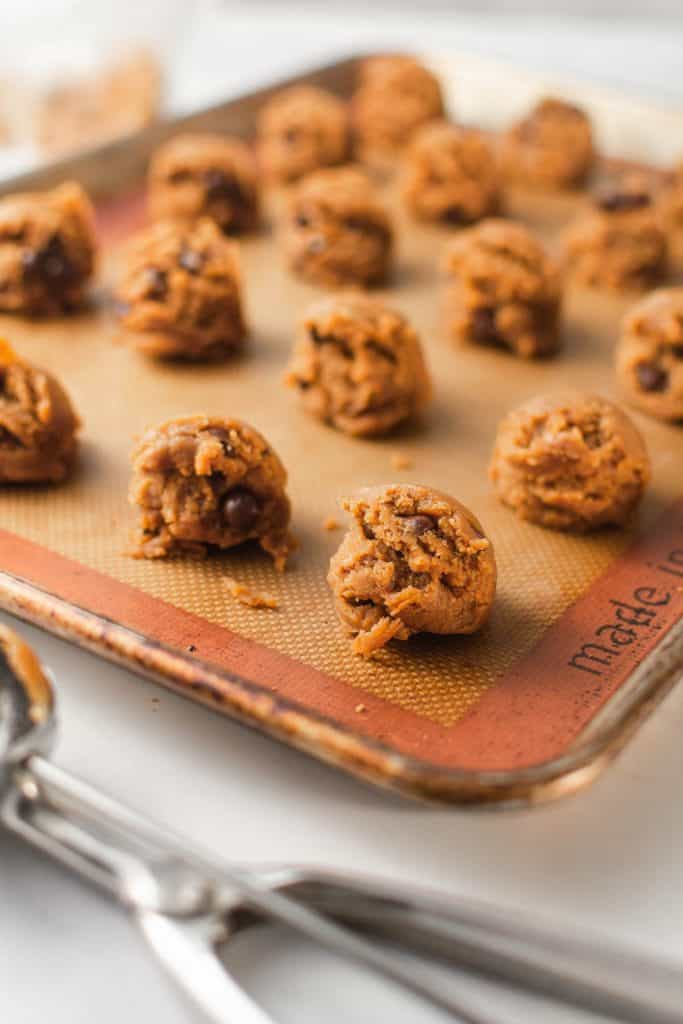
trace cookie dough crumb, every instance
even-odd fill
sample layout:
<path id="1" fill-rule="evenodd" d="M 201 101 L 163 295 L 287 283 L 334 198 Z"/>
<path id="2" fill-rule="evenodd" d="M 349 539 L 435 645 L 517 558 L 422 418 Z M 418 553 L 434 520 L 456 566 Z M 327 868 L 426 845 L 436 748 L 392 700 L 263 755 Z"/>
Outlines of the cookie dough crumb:
<path id="1" fill-rule="evenodd" d="M 326 517 L 323 521 L 323 529 L 327 531 L 334 531 L 339 529 L 340 525 L 339 521 L 335 518 L 330 516 L 331 517 Z"/>
<path id="2" fill-rule="evenodd" d="M 390 219 L 367 175 L 359 167 L 345 167 L 315 172 L 299 183 L 291 197 L 283 228 L 283 244 L 287 262 L 293 272 L 314 284 L 332 288 L 348 286 L 368 287 L 379 284 L 386 278 L 390 264 L 393 236 Z"/>
<path id="3" fill-rule="evenodd" d="M 405 454 L 400 452 L 393 452 L 390 457 L 390 462 L 393 468 L 399 471 L 409 469 L 413 467 L 413 460 Z"/>
<path id="4" fill-rule="evenodd" d="M 638 302 L 626 316 L 620 341 L 617 348 L 617 373 L 626 398 L 646 413 L 661 420 L 674 422 L 683 421 L 683 288 L 657 289 Z"/>
<path id="5" fill-rule="evenodd" d="M 194 644 L 191 644 L 187 646 L 187 652 L 192 653 L 196 652 L 197 648 Z"/>
<path id="6" fill-rule="evenodd" d="M 529 184 L 551 188 L 564 188 L 578 185 L 586 178 L 596 160 L 591 121 L 585 111 L 575 105 L 555 97 L 542 98 L 528 115 L 510 128 L 500 142 L 500 163 L 505 177 Z"/>
<path id="7" fill-rule="evenodd" d="M 445 269 L 449 279 L 446 294 L 446 313 L 449 332 L 461 342 L 506 348 L 524 359 L 550 355 L 559 348 L 562 287 L 559 270 L 542 245 L 524 226 L 504 219 L 490 219 L 461 234 L 451 242 L 446 254 Z"/>
<path id="8" fill-rule="evenodd" d="M 481 132 L 442 121 L 428 124 L 417 132 L 409 148 L 406 159 L 402 190 L 404 202 L 413 215 L 419 219 L 456 227 L 470 224 L 496 213 L 500 205 L 500 194 L 496 158 L 489 143 Z"/>
<path id="9" fill-rule="evenodd" d="M 490 613 L 496 589 L 496 566 L 492 546 L 475 517 L 452 497 L 427 487 L 395 484 L 361 491 L 357 497 L 342 502 L 354 519 L 331 563 L 327 580 L 334 594 L 336 611 L 343 626 L 354 638 L 353 652 L 369 658 L 394 639 L 405 640 L 420 631 L 443 634 L 472 633 L 481 627 Z"/>
<path id="10" fill-rule="evenodd" d="M 224 550 L 254 539 L 273 559 L 277 569 L 284 570 L 288 555 L 296 545 L 289 531 L 290 503 L 285 491 L 287 474 L 280 460 L 268 443 L 254 428 L 236 418 L 195 415 L 168 421 L 146 432 L 133 453 L 133 470 L 128 499 L 140 511 L 134 556 L 158 559 L 176 554 L 204 556 L 212 550 Z"/>
<path id="11" fill-rule="evenodd" d="M 361 714 L 367 711 L 367 708 L 365 704 L 361 703 L 360 703 L 356 705 L 355 710 L 356 714 Z"/>
<path id="12" fill-rule="evenodd" d="M 261 110 L 257 124 L 259 157 L 266 176 L 276 182 L 285 183 L 294 181 L 315 170 L 344 163 L 349 158 L 350 144 L 349 120 L 347 105 L 332 93 L 311 85 L 300 85 L 278 92 Z"/>
<path id="13" fill-rule="evenodd" d="M 636 176 L 606 187 L 595 198 L 591 209 L 565 230 L 563 240 L 566 266 L 573 278 L 586 286 L 621 291 L 648 289 L 661 282 L 666 273 L 668 261 L 668 245 L 660 211 L 654 203 L 652 193 L 647 183 Z"/>
<path id="14" fill-rule="evenodd" d="M 78 183 L 68 182 L 48 192 L 13 194 L 0 199 L 0 310 L 31 315 L 52 315 L 71 311 L 81 306 L 95 268 L 96 244 L 93 207 L 87 195 Z"/>
<path id="15" fill-rule="evenodd" d="M 240 603 L 248 607 L 255 609 L 266 609 L 277 610 L 279 607 L 279 602 L 277 598 L 266 592 L 258 592 L 230 576 L 224 576 L 223 580 L 231 596 Z"/>
<path id="16" fill-rule="evenodd" d="M 310 306 L 299 331 L 285 384 L 297 390 L 304 406 L 312 415 L 353 436 L 368 436 L 386 433 L 399 423 L 418 414 L 431 397 L 431 385 L 417 334 L 405 318 L 379 301 L 360 294 L 351 293 L 322 300 Z"/>
<path id="17" fill-rule="evenodd" d="M 117 290 L 117 308 L 125 339 L 131 346 L 153 357 L 193 360 L 211 360 L 224 358 L 241 348 L 247 332 L 242 305 L 238 242 L 227 240 L 212 220 L 204 218 L 193 224 L 161 222 L 143 231 L 130 242 L 125 253 L 123 274 Z"/>
<path id="18" fill-rule="evenodd" d="M 70 474 L 76 461 L 78 450 L 77 434 L 81 424 L 69 398 L 57 380 L 50 374 L 22 360 L 5 339 L 0 339 L 0 483 L 60 482 Z"/>
<path id="19" fill-rule="evenodd" d="M 444 116 L 444 103 L 439 81 L 430 71 L 413 58 L 405 56 L 367 58 L 361 65 L 359 75 L 359 86 L 352 99 L 352 118 L 359 149 L 363 156 L 370 159 L 395 155 L 408 143 L 416 129 L 434 119 Z"/>
<path id="20" fill-rule="evenodd" d="M 203 216 L 210 217 L 225 234 L 241 234 L 255 229 L 259 218 L 259 194 L 255 159 L 248 145 L 238 138 L 200 133 L 189 133 L 173 137 L 156 151 L 150 163 L 148 175 L 148 201 L 151 217 L 155 220 L 175 219 L 191 221 Z"/>
<path id="21" fill-rule="evenodd" d="M 490 470 L 490 478 L 501 501 L 515 510 L 520 518 L 548 528 L 584 533 L 605 526 L 621 526 L 631 518 L 650 478 L 650 463 L 643 439 L 631 421 L 619 407 L 599 396 L 573 394 L 554 397 L 538 397 L 527 402 L 504 418 L 499 427 Z"/>

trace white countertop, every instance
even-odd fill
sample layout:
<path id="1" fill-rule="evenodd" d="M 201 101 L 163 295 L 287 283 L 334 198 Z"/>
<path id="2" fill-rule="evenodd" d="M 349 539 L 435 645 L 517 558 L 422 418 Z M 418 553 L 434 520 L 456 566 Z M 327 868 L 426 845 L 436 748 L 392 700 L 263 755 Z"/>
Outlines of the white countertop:
<path id="1" fill-rule="evenodd" d="M 296 862 L 352 870 L 415 882 L 543 915 L 560 931 L 564 925 L 617 937 L 624 943 L 683 959 L 683 807 L 679 796 L 683 764 L 683 687 L 671 695 L 603 778 L 588 793 L 531 811 L 479 814 L 424 808 L 381 794 L 38 631 L 21 626 L 58 679 L 62 727 L 55 759 L 62 765 L 158 821 L 241 863 Z M 443 17 L 439 22 L 373 18 L 354 11 L 326 19 L 278 5 L 244 5 L 197 31 L 178 65 L 188 83 L 178 90 L 177 106 L 188 106 L 330 54 L 384 45 L 465 49 L 650 89 L 683 99 L 680 57 L 683 34 L 680 26 L 594 25 L 538 18 L 522 21 Z M 0 837 L 0 1022 L 12 1024 L 120 1024 L 121 1020 L 181 1024 L 198 1020 L 166 982 L 123 913 L 6 834 Z M 241 951 L 239 974 L 277 1020 L 293 1024 L 386 1021 L 416 1024 L 444 1019 L 358 973 L 276 933 Z M 458 983 L 499 1024 L 556 1024 L 590 1018 L 466 979 Z"/>

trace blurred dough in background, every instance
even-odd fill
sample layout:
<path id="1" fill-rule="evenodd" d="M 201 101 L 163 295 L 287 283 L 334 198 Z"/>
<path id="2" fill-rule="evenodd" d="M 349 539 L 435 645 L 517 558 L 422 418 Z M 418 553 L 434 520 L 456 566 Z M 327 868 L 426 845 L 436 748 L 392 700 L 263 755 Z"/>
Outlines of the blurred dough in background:
<path id="1" fill-rule="evenodd" d="M 139 49 L 111 63 L 96 74 L 54 87 L 38 101 L 35 122 L 36 141 L 41 149 L 52 156 L 87 148 L 134 132 L 142 128 L 157 117 L 160 109 L 162 90 L 162 71 L 158 60 L 148 49 Z"/>

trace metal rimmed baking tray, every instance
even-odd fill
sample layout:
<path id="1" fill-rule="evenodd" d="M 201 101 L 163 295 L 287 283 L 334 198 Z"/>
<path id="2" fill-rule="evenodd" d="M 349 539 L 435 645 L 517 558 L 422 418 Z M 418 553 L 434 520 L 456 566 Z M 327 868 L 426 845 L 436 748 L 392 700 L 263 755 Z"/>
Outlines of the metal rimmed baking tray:
<path id="1" fill-rule="evenodd" d="M 0 606 L 341 768 L 406 794 L 455 803 L 481 804 L 541 801 L 591 782 L 683 671 L 683 515 L 680 430 L 634 414 L 652 452 L 655 480 L 633 528 L 574 538 L 521 523 L 492 497 L 485 473 L 497 422 L 509 407 L 536 393 L 573 386 L 615 395 L 613 348 L 622 314 L 632 299 L 568 290 L 563 350 L 557 359 L 528 365 L 496 351 L 451 348 L 440 325 L 438 261 L 449 233 L 409 222 L 390 182 L 385 188 L 399 236 L 397 271 L 383 295 L 411 318 L 421 334 L 436 384 L 435 402 L 423 423 L 378 441 L 353 440 L 307 418 L 281 382 L 297 318 L 316 290 L 292 279 L 283 266 L 274 225 L 282 196 L 269 195 L 265 228 L 242 244 L 250 342 L 244 357 L 218 366 L 157 365 L 118 345 L 107 298 L 122 241 L 144 220 L 143 172 L 151 150 L 182 127 L 251 135 L 257 108 L 280 84 L 14 181 L 4 189 L 48 187 L 67 177 L 79 178 L 97 199 L 103 256 L 100 286 L 92 309 L 77 317 L 38 323 L 2 316 L 0 329 L 26 358 L 60 375 L 85 419 L 83 463 L 73 480 L 57 488 L 4 488 L 0 496 Z M 368 664 L 352 655 L 335 617 L 325 579 L 327 563 L 341 536 L 322 527 L 325 517 L 339 515 L 337 499 L 357 487 L 393 479 L 433 484 L 454 494 L 478 513 L 493 541 L 501 573 L 495 613 L 486 629 L 473 638 L 417 638 Z M 245 417 L 268 437 L 287 465 L 300 551 L 281 579 L 267 560 L 250 547 L 205 560 L 136 561 L 125 554 L 132 513 L 127 504 L 128 455 L 134 435 L 150 423 L 198 410 Z M 504 94 L 506 119 L 554 83 L 466 57 L 431 61 L 440 73 L 456 112 L 495 131 L 501 120 L 496 98 Z M 674 158 L 661 143 L 683 124 L 681 116 L 648 106 L 647 131 L 641 131 L 643 104 L 582 85 L 565 89 L 590 108 L 611 153 L 644 163 Z M 558 229 L 584 201 L 581 195 L 546 196 L 514 190 L 505 197 L 509 214 L 532 224 L 554 246 Z M 228 574 L 279 596 L 279 611 L 254 611 L 231 601 L 222 579 Z M 354 84 L 355 59 L 299 77 L 348 96 Z M 617 649 L 602 642 L 617 610 L 640 620 L 632 645 Z M 411 466 L 394 469 L 396 452 Z"/>

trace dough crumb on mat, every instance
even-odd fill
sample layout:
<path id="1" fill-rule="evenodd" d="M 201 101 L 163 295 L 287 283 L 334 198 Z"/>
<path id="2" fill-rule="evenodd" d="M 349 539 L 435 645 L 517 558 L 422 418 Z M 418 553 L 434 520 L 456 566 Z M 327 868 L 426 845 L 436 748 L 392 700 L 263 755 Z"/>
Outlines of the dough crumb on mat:
<path id="1" fill-rule="evenodd" d="M 248 607 L 258 609 L 267 609 L 276 610 L 280 607 L 278 599 L 269 593 L 256 591 L 230 576 L 225 576 L 223 580 L 230 594 L 234 598 L 240 603 Z"/>
<path id="2" fill-rule="evenodd" d="M 380 650 L 384 648 L 389 642 L 400 634 L 402 638 L 406 638 L 408 634 L 400 619 L 392 619 L 387 616 L 382 618 L 368 631 L 358 633 L 352 644 L 352 649 L 354 653 L 366 658 L 371 658 Z"/>
<path id="3" fill-rule="evenodd" d="M 355 708 L 355 712 L 359 714 L 366 713 L 367 709 L 366 705 L 362 703 L 358 703 Z"/>
<path id="4" fill-rule="evenodd" d="M 338 520 L 331 516 L 327 516 L 323 521 L 323 529 L 327 531 L 334 531 L 340 528 L 340 524 Z"/>
<path id="5" fill-rule="evenodd" d="M 413 460 L 404 453 L 398 451 L 391 453 L 390 460 L 392 467 L 397 470 L 405 470 L 413 467 Z"/>

